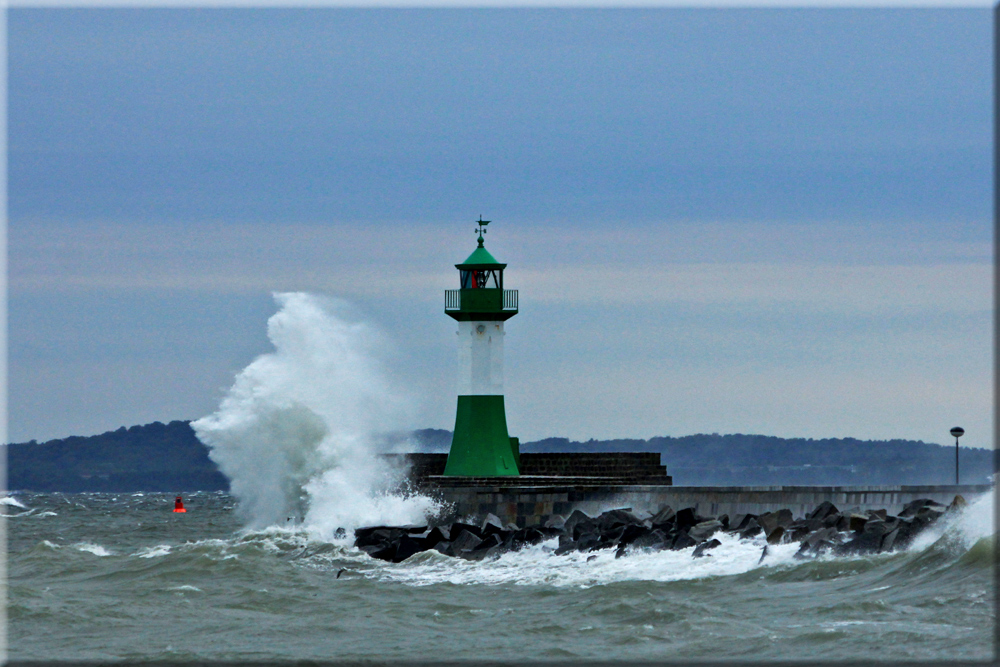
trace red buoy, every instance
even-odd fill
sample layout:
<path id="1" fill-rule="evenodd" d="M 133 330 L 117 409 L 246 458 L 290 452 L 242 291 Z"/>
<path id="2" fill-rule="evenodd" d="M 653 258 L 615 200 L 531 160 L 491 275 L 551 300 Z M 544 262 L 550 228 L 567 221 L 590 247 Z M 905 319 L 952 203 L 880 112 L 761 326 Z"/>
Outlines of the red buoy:
<path id="1" fill-rule="evenodd" d="M 178 513 L 185 513 L 186 509 L 184 508 L 181 496 L 177 496 L 175 500 L 175 506 L 173 512 Z"/>

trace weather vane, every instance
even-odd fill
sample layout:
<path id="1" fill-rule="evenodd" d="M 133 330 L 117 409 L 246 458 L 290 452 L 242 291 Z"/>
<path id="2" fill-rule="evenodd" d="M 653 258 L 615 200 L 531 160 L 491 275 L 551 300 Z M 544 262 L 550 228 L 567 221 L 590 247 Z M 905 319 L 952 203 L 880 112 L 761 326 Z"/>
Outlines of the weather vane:
<path id="1" fill-rule="evenodd" d="M 479 235 L 479 239 L 480 245 L 483 240 L 482 235 L 486 233 L 486 227 L 491 221 L 487 220 L 483 220 L 481 215 L 477 222 L 478 226 L 475 232 Z"/>

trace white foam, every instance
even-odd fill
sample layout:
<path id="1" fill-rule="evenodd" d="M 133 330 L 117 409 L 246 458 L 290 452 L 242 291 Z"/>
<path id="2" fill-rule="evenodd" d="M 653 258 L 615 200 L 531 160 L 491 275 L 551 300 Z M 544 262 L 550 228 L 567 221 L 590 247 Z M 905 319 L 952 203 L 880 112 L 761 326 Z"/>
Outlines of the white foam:
<path id="1" fill-rule="evenodd" d="M 714 536 L 721 544 L 708 552 L 709 556 L 693 558 L 694 547 L 679 550 L 647 551 L 638 550 L 620 558 L 615 558 L 615 549 L 609 549 L 593 552 L 574 552 L 556 556 L 553 551 L 558 541 L 554 539 L 520 551 L 503 554 L 497 560 L 467 561 L 431 552 L 416 555 L 402 564 L 381 566 L 379 577 L 415 585 L 427 585 L 439 583 L 541 585 L 582 588 L 626 581 L 653 581 L 662 582 L 741 574 L 759 567 L 770 567 L 802 564 L 793 557 L 800 547 L 797 543 L 767 546 L 768 556 L 760 563 L 764 539 L 740 540 L 738 536 L 722 533 Z"/>
<path id="2" fill-rule="evenodd" d="M 24 518 L 36 515 L 36 508 L 32 508 L 22 512 L 7 513 L 4 511 L 0 511 L 0 516 L 9 519 Z"/>
<path id="3" fill-rule="evenodd" d="M 77 550 L 89 553 L 101 557 L 105 557 L 113 555 L 113 552 L 112 552 L 100 545 L 84 542 L 86 543 L 78 543 L 73 545 Z"/>
<path id="4" fill-rule="evenodd" d="M 762 574 L 769 569 L 799 567 L 805 562 L 794 557 L 801 547 L 798 542 L 767 546 L 767 556 L 760 560 L 765 542 L 762 537 L 742 541 L 736 534 L 718 533 L 714 536 L 721 544 L 708 552 L 708 557 L 693 559 L 694 547 L 679 550 L 650 551 L 636 550 L 617 560 L 613 549 L 590 552 L 573 552 L 558 556 L 553 553 L 559 541 L 555 538 L 520 551 L 506 553 L 494 560 L 468 561 L 443 555 L 433 551 L 419 553 L 399 565 L 369 559 L 374 565 L 372 576 L 418 586 L 442 583 L 461 584 L 488 584 L 541 585 L 583 588 L 627 581 L 673 581 L 736 575 L 760 569 Z M 994 534 L 992 493 L 972 499 L 965 509 L 948 513 L 917 537 L 909 551 L 922 551 L 943 539 L 966 549 L 981 539 Z M 839 556 L 828 553 L 814 558 L 819 561 L 890 559 L 894 557 L 892 553 Z M 890 586 L 880 586 L 867 591 L 873 594 Z"/>
<path id="5" fill-rule="evenodd" d="M 27 509 L 27 506 L 26 506 L 14 498 L 9 496 L 0 498 L 0 505 L 6 505 L 13 506 L 24 509 Z"/>
<path id="6" fill-rule="evenodd" d="M 970 547 L 980 539 L 991 536 L 995 533 L 994 512 L 994 492 L 990 492 L 971 500 L 968 506 L 958 511 L 954 524 L 957 531 L 962 535 L 966 545 Z"/>
<path id="7" fill-rule="evenodd" d="M 967 506 L 956 511 L 949 511 L 926 530 L 920 533 L 913 541 L 908 551 L 923 551 L 942 538 L 956 542 L 965 549 L 971 548 L 979 539 L 992 536 L 996 530 L 993 519 L 994 492 L 990 491 L 971 500 Z"/>
<path id="8" fill-rule="evenodd" d="M 161 544 L 153 547 L 144 548 L 137 552 L 135 555 L 141 558 L 153 558 L 168 555 L 171 551 L 171 545 Z"/>
<path id="9" fill-rule="evenodd" d="M 281 309 L 268 321 L 268 335 L 276 350 L 257 358 L 239 374 L 216 413 L 191 423 L 198 437 L 210 447 L 210 455 L 231 482 L 232 491 L 249 526 L 286 525 L 290 519 L 301 522 L 317 535 L 332 538 L 337 528 L 351 529 L 366 524 L 408 524 L 422 521 L 425 513 L 436 508 L 434 500 L 420 496 L 404 497 L 389 492 L 401 480 L 401 471 L 393 470 L 377 456 L 380 440 L 375 433 L 402 429 L 406 421 L 408 402 L 400 389 L 390 383 L 381 360 L 389 346 L 385 338 L 370 325 L 356 319 L 347 303 L 304 293 L 274 294 Z"/>

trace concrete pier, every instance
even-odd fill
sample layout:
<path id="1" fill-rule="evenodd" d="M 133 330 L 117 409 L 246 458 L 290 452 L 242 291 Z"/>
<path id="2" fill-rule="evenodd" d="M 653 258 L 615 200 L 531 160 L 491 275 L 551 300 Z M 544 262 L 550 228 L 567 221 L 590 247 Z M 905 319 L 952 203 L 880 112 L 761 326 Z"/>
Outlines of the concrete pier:
<path id="1" fill-rule="evenodd" d="M 566 517 L 576 508 L 593 517 L 608 509 L 630 507 L 635 512 L 655 512 L 667 504 L 676 510 L 692 506 L 698 514 L 709 515 L 751 513 L 756 514 L 788 508 L 799 519 L 827 499 L 843 511 L 863 511 L 867 509 L 885 509 L 891 514 L 898 514 L 909 501 L 926 498 L 948 505 L 959 494 L 971 503 L 978 496 L 992 491 L 992 485 L 864 486 L 689 487 L 660 485 L 617 485 L 589 484 L 582 479 L 571 485 L 558 485 L 557 478 L 549 478 L 534 486 L 527 480 L 509 483 L 489 485 L 485 477 L 476 484 L 437 487 L 428 479 L 424 491 L 450 504 L 449 517 L 468 517 L 480 521 L 490 512 L 506 523 L 515 523 L 520 527 L 543 524 L 555 515 Z"/>
<path id="2" fill-rule="evenodd" d="M 806 486 L 674 486 L 657 452 L 613 453 L 525 453 L 520 455 L 520 477 L 459 477 L 442 475 L 447 455 L 422 453 L 389 456 L 399 465 L 407 465 L 412 486 L 445 502 L 450 506 L 449 519 L 467 517 L 480 522 L 489 512 L 508 522 L 522 527 L 544 523 L 555 515 L 568 517 L 576 508 L 593 517 L 609 509 L 630 507 L 635 512 L 656 512 L 666 504 L 676 510 L 692 506 L 698 514 L 712 516 L 748 513 L 756 514 L 783 509 L 791 510 L 795 518 L 803 517 L 824 501 L 830 501 L 841 511 L 884 509 L 895 515 L 910 501 L 925 498 L 947 505 L 959 494 L 969 501 L 992 490 L 992 485 Z"/>

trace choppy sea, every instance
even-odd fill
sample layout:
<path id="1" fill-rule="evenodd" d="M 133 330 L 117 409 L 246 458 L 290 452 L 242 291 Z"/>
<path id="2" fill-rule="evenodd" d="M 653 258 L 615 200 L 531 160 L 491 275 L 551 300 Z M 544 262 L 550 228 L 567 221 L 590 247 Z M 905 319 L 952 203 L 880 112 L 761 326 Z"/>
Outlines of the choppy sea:
<path id="1" fill-rule="evenodd" d="M 711 557 L 694 559 L 690 550 L 633 554 L 616 560 L 614 550 L 554 556 L 555 541 L 485 562 L 468 562 L 425 551 L 398 565 L 374 560 L 345 541 L 328 541 L 299 526 L 246 531 L 238 520 L 233 497 L 216 492 L 186 496 L 187 514 L 174 514 L 172 494 L 22 494 L 2 500 L 8 539 L 8 658 L 12 660 L 263 661 L 306 659 L 325 661 L 452 661 L 479 662 L 565 661 L 866 660 L 989 660 L 995 657 L 995 545 L 991 496 L 973 501 L 964 513 L 939 522 L 904 553 L 796 561 L 797 544 L 779 545 L 760 563 L 763 542 L 724 535 Z"/>

